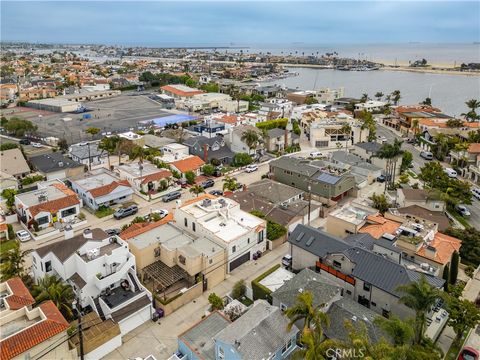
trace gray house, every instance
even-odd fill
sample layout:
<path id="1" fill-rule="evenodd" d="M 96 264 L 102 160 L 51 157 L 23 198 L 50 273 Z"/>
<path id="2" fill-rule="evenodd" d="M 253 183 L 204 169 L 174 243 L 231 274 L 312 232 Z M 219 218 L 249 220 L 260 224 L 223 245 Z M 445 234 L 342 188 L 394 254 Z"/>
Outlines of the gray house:
<path id="1" fill-rule="evenodd" d="M 295 187 L 307 192 L 310 185 L 311 189 L 311 194 L 336 201 L 347 195 L 347 193 L 355 187 L 355 177 L 347 170 L 343 171 L 327 167 L 318 166 L 309 160 L 298 158 L 284 156 L 270 163 L 270 172 L 274 180 L 290 186 Z"/>
<path id="2" fill-rule="evenodd" d="M 206 163 L 210 163 L 214 158 L 224 164 L 230 164 L 233 160 L 234 154 L 226 144 L 222 136 L 218 136 L 210 138 L 203 136 L 196 136 L 188 139 L 183 142 L 184 145 L 188 146 L 190 154 L 198 156 L 203 159 Z"/>

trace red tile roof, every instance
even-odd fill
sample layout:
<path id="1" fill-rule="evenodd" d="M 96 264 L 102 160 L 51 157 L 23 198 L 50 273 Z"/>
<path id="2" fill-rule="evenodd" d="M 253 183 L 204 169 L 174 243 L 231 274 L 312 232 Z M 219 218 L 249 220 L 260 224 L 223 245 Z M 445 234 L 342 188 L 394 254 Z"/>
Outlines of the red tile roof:
<path id="1" fill-rule="evenodd" d="M 131 187 L 127 180 L 124 180 L 120 181 L 113 181 L 112 183 L 93 189 L 89 190 L 89 191 L 93 198 L 95 198 L 106 195 L 110 193 L 118 187 L 120 186 Z"/>
<path id="2" fill-rule="evenodd" d="M 180 207 L 184 207 L 193 203 L 195 203 L 203 200 L 204 199 L 214 199 L 218 198 L 214 195 L 210 194 L 203 194 L 199 196 L 198 197 L 187 200 L 184 201 Z"/>
<path id="3" fill-rule="evenodd" d="M 62 315 L 53 302 L 49 300 L 41 304 L 39 307 L 46 317 L 46 319 L 39 322 L 14 335 L 6 338 L 0 342 L 0 358 L 3 360 L 9 360 L 23 353 L 47 340 L 52 337 L 57 335 L 65 331 L 69 328 L 69 324 Z"/>
<path id="4" fill-rule="evenodd" d="M 405 105 L 407 106 L 399 106 L 394 109 L 398 113 L 419 112 L 440 112 L 440 109 L 436 108 L 426 105 L 415 105 L 411 106 Z"/>
<path id="5" fill-rule="evenodd" d="M 188 171 L 194 171 L 205 165 L 205 163 L 200 157 L 196 156 L 193 156 L 180 160 L 175 161 L 170 164 L 175 167 L 177 169 L 182 173 L 184 173 Z"/>
<path id="6" fill-rule="evenodd" d="M 202 94 L 204 92 L 200 90 L 185 91 L 178 89 L 174 86 L 167 85 L 160 88 L 164 91 L 166 91 L 172 93 L 178 96 L 186 97 L 190 97 L 198 94 Z"/>
<path id="7" fill-rule="evenodd" d="M 121 233 L 120 236 L 122 239 L 127 240 L 144 233 L 157 227 L 165 224 L 173 220 L 173 214 L 169 213 L 166 217 L 158 221 L 149 223 L 137 223 L 133 224 Z"/>
<path id="8" fill-rule="evenodd" d="M 28 208 L 33 218 L 39 213 L 43 211 L 52 213 L 56 213 L 60 210 L 65 208 L 79 204 L 80 202 L 77 196 L 74 194 L 65 197 L 49 201 L 39 204 L 31 206 Z"/>
<path id="9" fill-rule="evenodd" d="M 480 153 L 480 143 L 472 143 L 469 145 L 468 152 L 469 153 L 478 153 L 476 154 Z"/>
<path id="10" fill-rule="evenodd" d="M 230 124 L 236 124 L 239 119 L 236 115 L 222 115 L 224 116 L 214 119 L 217 121 Z"/>
<path id="11" fill-rule="evenodd" d="M 435 256 L 432 260 L 442 264 L 448 264 L 451 260 L 452 256 L 455 251 L 459 252 L 462 242 L 459 239 L 437 232 L 434 237 L 433 241 L 431 241 L 429 245 L 435 248 L 436 252 Z M 432 258 L 427 256 L 425 246 L 423 246 L 417 251 L 417 255 L 427 258 Z"/>
<path id="12" fill-rule="evenodd" d="M 53 183 L 52 186 L 63 192 L 66 195 L 76 195 L 76 194 L 73 190 L 69 189 L 66 185 L 59 183 Z"/>
<path id="13" fill-rule="evenodd" d="M 35 303 L 34 299 L 27 288 L 19 277 L 15 277 L 8 280 L 6 282 L 12 293 L 12 295 L 5 297 L 5 301 L 8 303 L 10 310 L 16 310 L 22 308 L 22 307 L 31 305 Z"/>
<path id="14" fill-rule="evenodd" d="M 3 223 L 1 224 L 0 225 L 0 232 L 4 231 L 8 231 L 8 227 L 7 224 Z"/>
<path id="15" fill-rule="evenodd" d="M 144 176 L 141 183 L 144 184 L 149 182 L 153 182 L 161 180 L 172 176 L 172 173 L 168 170 L 161 170 L 159 171 L 149 175 Z"/>
<path id="16" fill-rule="evenodd" d="M 376 239 L 379 239 L 383 234 L 388 233 L 393 234 L 397 230 L 401 223 L 397 222 L 387 219 L 380 215 L 370 215 L 366 218 L 368 222 L 359 230 L 359 233 L 367 233 Z"/>

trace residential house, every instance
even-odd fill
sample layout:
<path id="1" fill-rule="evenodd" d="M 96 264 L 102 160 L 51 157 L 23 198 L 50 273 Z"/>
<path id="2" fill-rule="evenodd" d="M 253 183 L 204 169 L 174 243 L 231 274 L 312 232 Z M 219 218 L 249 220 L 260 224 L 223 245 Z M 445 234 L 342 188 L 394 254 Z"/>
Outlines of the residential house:
<path id="1" fill-rule="evenodd" d="M 437 288 L 441 288 L 445 281 L 427 273 L 414 271 L 385 257 L 363 248 L 353 246 L 325 232 L 299 224 L 291 234 L 288 240 L 291 246 L 292 264 L 293 270 L 299 270 L 309 267 L 315 267 L 315 270 L 344 288 L 344 295 L 383 316 L 388 317 L 392 314 L 403 319 L 414 315 L 414 311 L 398 301 L 402 295 L 398 290 L 398 286 L 407 284 L 420 279 L 423 275 L 429 283 Z"/>
<path id="2" fill-rule="evenodd" d="M 191 155 L 187 157 L 180 160 L 175 160 L 177 161 L 170 162 L 171 169 L 176 171 L 183 175 L 188 172 L 193 172 L 198 177 L 201 173 L 202 168 L 205 163 L 199 156 Z"/>
<path id="3" fill-rule="evenodd" d="M 80 308 L 84 308 L 88 306 L 103 320 L 112 319 L 119 324 L 122 336 L 151 319 L 153 310 L 151 293 L 142 286 L 136 275 L 135 257 L 129 250 L 128 243 L 117 236 L 108 235 L 101 229 L 85 230 L 80 234 L 73 237 L 73 232 L 68 232 L 65 240 L 60 241 L 37 248 L 31 254 L 33 264 L 32 269 L 36 283 L 46 275 L 55 275 L 71 285 L 78 296 Z"/>
<path id="4" fill-rule="evenodd" d="M 381 175 L 383 169 L 375 165 L 364 160 L 360 157 L 354 154 L 350 154 L 348 151 L 335 151 L 330 154 L 329 160 L 335 164 L 348 165 L 352 173 L 356 177 L 358 185 L 359 180 L 366 180 L 367 184 L 371 184 L 375 181 L 377 177 Z"/>
<path id="5" fill-rule="evenodd" d="M 0 99 L 2 102 L 6 102 L 15 100 L 18 90 L 18 86 L 15 84 L 0 84 Z"/>
<path id="6" fill-rule="evenodd" d="M 147 224 L 135 224 L 121 233 L 121 237 L 129 243 L 130 250 L 135 256 L 137 267 L 137 272 L 143 281 L 152 281 L 155 289 L 160 292 L 166 293 L 172 291 L 177 291 L 184 287 L 188 288 L 201 278 L 205 288 L 211 289 L 225 279 L 226 273 L 225 248 L 203 236 L 197 236 L 186 231 L 178 224 L 171 223 L 173 216 L 169 215 L 160 221 Z M 168 274 L 178 274 L 176 278 L 163 275 Z"/>
<path id="7" fill-rule="evenodd" d="M 98 210 L 100 206 L 108 207 L 112 205 L 121 203 L 132 200 L 134 192 L 130 184 L 127 180 L 121 180 L 111 172 L 103 168 L 83 174 L 81 177 L 74 179 L 70 179 L 71 187 L 83 201 L 83 204 L 94 210 Z"/>
<path id="8" fill-rule="evenodd" d="M 58 180 L 53 180 L 37 184 L 39 188 L 35 191 L 27 192 L 15 195 L 15 206 L 22 222 L 30 228 L 36 226 L 33 224 L 34 220 L 40 229 L 46 228 L 53 225 L 57 222 L 66 223 L 74 220 L 80 212 L 81 202 L 75 192 L 68 188 Z"/>
<path id="9" fill-rule="evenodd" d="M 85 165 L 77 162 L 66 157 L 60 152 L 54 152 L 52 153 L 40 155 L 29 158 L 29 160 L 34 170 L 38 172 L 49 180 L 58 179 L 62 180 L 67 178 L 79 176 L 81 174 L 85 171 Z"/>
<path id="10" fill-rule="evenodd" d="M 188 146 L 190 155 L 195 155 L 203 159 L 204 163 L 210 163 L 213 161 L 218 161 L 223 164 L 231 164 L 232 161 L 235 154 L 230 150 L 225 141 L 223 137 L 217 136 L 212 138 L 208 138 L 203 136 L 197 136 L 188 139 L 184 141 L 184 145 Z"/>
<path id="11" fill-rule="evenodd" d="M 178 99 L 192 98 L 194 95 L 203 94 L 204 92 L 200 90 L 183 85 L 179 84 L 176 84 L 172 85 L 167 85 L 163 86 L 160 88 L 163 94 L 165 94 L 172 97 L 177 100 Z"/>
<path id="12" fill-rule="evenodd" d="M 299 331 L 295 324 L 289 332 L 286 328 L 289 321 L 278 307 L 273 306 L 262 300 L 257 300 L 250 309 L 232 323 L 219 312 L 213 312 L 178 337 L 178 350 L 175 359 L 195 360 L 206 359 L 222 360 L 227 359 L 249 359 L 253 360 L 272 359 L 278 360 L 288 359 L 297 347 L 296 341 Z"/>
<path id="13" fill-rule="evenodd" d="M 336 107 L 340 108 L 345 109 L 349 106 L 353 105 L 353 106 L 361 101 L 360 99 L 347 97 L 342 97 L 335 99 L 335 100 L 333 104 Z"/>
<path id="14" fill-rule="evenodd" d="M 368 215 L 373 215 L 378 213 L 378 210 L 354 202 L 350 202 L 328 214 L 326 224 L 326 230 L 329 234 L 343 238 L 347 237 L 348 235 L 360 233 L 358 232 L 366 223 Z"/>
<path id="15" fill-rule="evenodd" d="M 226 249 L 227 254 L 228 272 L 232 271 L 239 266 L 250 260 L 258 253 L 263 253 L 266 249 L 266 221 L 241 210 L 240 205 L 231 199 L 206 194 L 197 198 L 187 201 L 175 211 L 175 220 L 179 227 L 192 234 L 198 236 L 204 236 L 210 239 L 222 247 Z"/>
<path id="16" fill-rule="evenodd" d="M 187 128 L 188 132 L 189 132 L 194 136 L 203 136 L 209 138 L 215 137 L 223 135 L 227 133 L 225 123 L 218 123 L 214 121 L 210 120 L 205 120 L 204 122 L 193 125 Z"/>
<path id="17" fill-rule="evenodd" d="M 231 151 L 235 153 L 247 153 L 250 155 L 254 155 L 259 152 L 263 149 L 263 144 L 259 143 L 256 148 L 249 148 L 249 147 L 242 138 L 243 134 L 247 131 L 253 131 L 257 133 L 259 139 L 262 139 L 262 134 L 261 130 L 254 126 L 248 125 L 242 125 L 234 128 L 230 128 L 227 135 L 225 136 L 225 140 Z"/>
<path id="18" fill-rule="evenodd" d="M 397 202 L 399 207 L 407 207 L 416 205 L 432 211 L 443 211 L 447 208 L 445 202 L 441 199 L 439 194 L 434 191 L 422 189 L 416 189 L 399 188 L 397 191 Z"/>
<path id="19" fill-rule="evenodd" d="M 0 171 L 0 193 L 4 191 L 2 190 L 8 189 L 18 190 L 18 182 L 17 178 L 12 175 L 6 173 L 2 171 Z"/>
<path id="20" fill-rule="evenodd" d="M 366 161 L 382 169 L 386 169 L 387 159 L 379 158 L 378 154 L 381 149 L 383 145 L 377 142 L 360 142 L 353 145 L 352 153 Z M 397 168 L 395 172 L 400 173 L 401 161 L 397 161 Z"/>
<path id="21" fill-rule="evenodd" d="M 466 175 L 471 165 L 475 166 L 477 162 L 477 159 L 480 155 L 480 143 L 470 143 L 468 147 L 465 151 L 451 151 L 450 154 L 451 158 L 450 159 L 451 162 L 456 161 L 453 163 L 457 166 L 462 169 L 462 175 Z"/>
<path id="22" fill-rule="evenodd" d="M 411 218 L 415 220 L 423 221 L 424 220 L 437 224 L 438 231 L 442 232 L 451 226 L 449 218 L 446 216 L 444 211 L 432 211 L 418 205 L 413 205 L 409 206 L 396 209 L 391 209 L 388 211 L 394 211 L 399 214 L 401 214 L 407 218 Z"/>
<path id="23" fill-rule="evenodd" d="M 337 88 L 339 89 L 321 88 L 317 90 L 316 90 L 314 94 L 314 98 L 318 101 L 319 104 L 333 105 L 334 101 L 338 99 L 343 97 L 344 95 L 344 88 L 342 87 Z"/>
<path id="24" fill-rule="evenodd" d="M 368 101 L 355 104 L 354 107 L 355 111 L 363 111 L 374 112 L 378 112 L 383 110 L 386 104 L 385 102 L 372 100 L 368 100 Z"/>
<path id="25" fill-rule="evenodd" d="M 355 178 L 350 172 L 346 171 L 343 172 L 315 165 L 315 163 L 304 159 L 285 156 L 270 162 L 270 170 L 271 178 L 284 184 L 298 188 L 306 192 L 308 191 L 316 196 L 336 201 L 347 195 L 347 193 L 355 187 Z"/>
<path id="26" fill-rule="evenodd" d="M 274 152 L 283 152 L 286 148 L 294 146 L 299 145 L 300 139 L 299 135 L 287 130 L 278 128 L 267 130 L 266 135 L 264 138 L 265 147 L 267 151 Z"/>
<path id="27" fill-rule="evenodd" d="M 472 181 L 477 184 L 480 184 L 480 155 L 478 155 L 474 164 L 469 165 L 468 171 L 466 176 Z"/>
<path id="28" fill-rule="evenodd" d="M 19 148 L 14 148 L 16 149 L 11 149 L 0 152 L 0 162 L 1 170 L 2 174 L 5 174 L 5 177 L 13 177 L 17 179 L 20 179 L 26 176 L 30 173 L 30 169 L 27 163 L 23 154 Z"/>
<path id="29" fill-rule="evenodd" d="M 68 154 L 70 158 L 74 161 L 88 166 L 92 165 L 96 165 L 106 163 L 108 155 L 107 152 L 99 148 L 100 141 L 93 141 L 91 142 L 85 142 L 74 144 L 69 147 Z"/>
<path id="30" fill-rule="evenodd" d="M 118 134 L 118 138 L 119 137 L 123 140 L 131 142 L 134 145 L 143 146 L 141 147 L 145 146 L 145 140 L 144 135 L 141 135 L 131 131 L 129 131 L 122 133 Z"/>
<path id="31" fill-rule="evenodd" d="M 152 193 L 161 192 L 173 183 L 172 174 L 168 169 L 158 168 L 152 164 L 145 161 L 141 163 L 134 163 L 124 164 L 117 167 L 116 170 L 121 180 L 127 180 L 136 192 L 141 193 Z"/>
<path id="32" fill-rule="evenodd" d="M 77 354 L 75 350 L 70 350 L 67 342 L 62 340 L 68 338 L 67 331 L 70 325 L 52 301 L 48 300 L 33 308 L 35 300 L 19 277 L 8 280 L 0 284 L 0 291 L 2 295 L 0 302 L 0 324 L 2 328 L 0 339 L 0 357 L 5 360 L 16 359 L 27 359 L 40 357 L 48 354 L 49 358 L 64 359 L 77 359 Z"/>
<path id="33" fill-rule="evenodd" d="M 261 116 L 266 120 L 271 120 L 275 119 L 282 118 L 289 115 L 286 112 L 287 107 L 282 106 L 282 104 L 270 103 L 261 103 L 259 108 L 258 113 Z"/>

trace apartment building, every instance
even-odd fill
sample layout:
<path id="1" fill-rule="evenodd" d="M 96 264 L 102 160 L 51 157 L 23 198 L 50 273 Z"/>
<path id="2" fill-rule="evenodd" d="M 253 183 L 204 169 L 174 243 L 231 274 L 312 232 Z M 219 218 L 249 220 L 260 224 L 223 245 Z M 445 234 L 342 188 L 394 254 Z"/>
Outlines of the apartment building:
<path id="1" fill-rule="evenodd" d="M 363 140 L 366 140 L 369 134 L 369 129 L 362 129 L 360 122 L 345 114 L 341 114 L 333 118 L 318 119 L 311 123 L 310 122 L 309 128 L 306 129 L 308 138 L 311 146 L 319 149 L 326 148 L 350 147 L 355 144 Z M 346 132 L 345 125 L 349 125 L 351 129 L 351 132 Z"/>
<path id="2" fill-rule="evenodd" d="M 196 236 L 202 236 L 210 239 L 220 246 L 226 249 L 227 271 L 230 272 L 244 263 L 250 260 L 259 253 L 263 253 L 266 249 L 266 221 L 250 214 L 240 209 L 240 205 L 231 199 L 206 194 L 186 202 L 176 210 L 174 217 L 176 222 L 180 228 Z"/>
<path id="3" fill-rule="evenodd" d="M 84 308 L 88 306 L 103 320 L 112 319 L 119 324 L 122 336 L 150 319 L 152 315 L 152 294 L 142 286 L 136 275 L 136 268 L 135 257 L 129 250 L 128 243 L 117 236 L 108 235 L 101 229 L 86 230 L 81 234 L 74 236 L 72 231 L 66 231 L 66 239 L 38 248 L 31 253 L 34 278 L 36 283 L 46 275 L 55 275 L 72 286 L 79 299 L 80 306 Z"/>

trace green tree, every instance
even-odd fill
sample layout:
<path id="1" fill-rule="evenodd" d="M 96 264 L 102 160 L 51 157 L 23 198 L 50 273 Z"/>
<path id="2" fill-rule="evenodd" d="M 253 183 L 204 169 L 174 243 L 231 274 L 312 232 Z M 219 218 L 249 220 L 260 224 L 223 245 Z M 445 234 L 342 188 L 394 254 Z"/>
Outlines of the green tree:
<path id="1" fill-rule="evenodd" d="M 308 291 L 304 291 L 298 295 L 295 304 L 285 310 L 285 314 L 290 320 L 287 326 L 287 331 L 291 331 L 294 324 L 299 321 L 303 321 L 303 328 L 300 334 L 304 334 L 315 327 L 315 332 L 321 336 L 323 335 L 323 326 L 329 326 L 329 318 L 321 309 L 325 304 L 321 304 L 316 306 L 313 305 L 313 297 L 312 293 Z"/>
<path id="2" fill-rule="evenodd" d="M 0 146 L 0 151 L 4 151 L 17 148 L 20 146 L 16 143 L 2 143 Z"/>
<path id="3" fill-rule="evenodd" d="M 189 191 L 194 194 L 198 197 L 200 193 L 205 193 L 205 189 L 200 185 L 192 185 Z"/>
<path id="4" fill-rule="evenodd" d="M 110 156 L 114 154 L 117 150 L 118 145 L 120 141 L 120 137 L 119 137 L 115 135 L 115 136 L 104 137 L 100 142 L 98 146 L 99 149 L 105 151 L 107 155 L 108 167 L 111 168 Z"/>
<path id="5" fill-rule="evenodd" d="M 37 303 L 40 303 L 47 300 L 51 300 L 57 307 L 60 311 L 67 319 L 71 319 L 73 316 L 72 307 L 72 303 L 74 299 L 74 293 L 71 286 L 63 282 L 61 279 L 54 275 L 45 275 L 34 288 L 34 296 Z"/>
<path id="6" fill-rule="evenodd" d="M 374 95 L 377 100 L 378 101 L 379 101 L 383 98 L 384 94 L 382 92 L 378 92 Z"/>
<path id="7" fill-rule="evenodd" d="M 426 315 L 441 295 L 441 291 L 429 284 L 425 277 L 423 274 L 419 281 L 414 281 L 408 284 L 399 286 L 397 290 L 403 294 L 399 301 L 414 310 L 416 315 L 414 327 L 415 333 L 414 340 L 414 344 L 420 345 L 423 339 L 426 322 Z"/>
<path id="8" fill-rule="evenodd" d="M 92 140 L 101 130 L 102 129 L 94 127 L 90 127 L 86 129 L 85 132 L 86 133 L 90 135 L 91 135 Z"/>
<path id="9" fill-rule="evenodd" d="M 430 97 L 427 97 L 422 103 L 424 105 L 432 106 L 430 105 L 432 105 L 432 101 Z"/>
<path id="10" fill-rule="evenodd" d="M 476 268 L 480 265 L 480 230 L 473 227 L 469 227 L 471 228 L 463 229 L 449 228 L 445 230 L 445 234 L 460 239 L 462 243 L 460 250 L 460 255 L 463 263 L 470 265 Z"/>
<path id="11" fill-rule="evenodd" d="M 200 89 L 210 93 L 211 92 L 217 93 L 219 92 L 219 88 L 218 84 L 214 83 L 207 83 L 209 84 L 204 84 L 200 86 Z"/>
<path id="12" fill-rule="evenodd" d="M 470 110 L 466 113 L 461 114 L 461 116 L 464 116 L 467 121 L 471 122 L 476 121 L 480 118 L 476 111 L 479 107 L 480 109 L 480 101 L 475 99 L 470 99 L 472 100 L 469 100 L 465 103 L 469 109 Z"/>
<path id="13" fill-rule="evenodd" d="M 212 176 L 215 171 L 215 167 L 214 166 L 210 164 L 207 164 L 203 166 L 202 169 L 203 174 L 205 174 L 207 176 Z"/>
<path id="14" fill-rule="evenodd" d="M 391 94 L 391 98 L 395 106 L 397 106 L 401 98 L 401 94 L 400 90 L 394 90 Z"/>
<path id="15" fill-rule="evenodd" d="M 350 124 L 346 123 L 344 123 L 341 128 L 340 131 L 340 132 L 344 134 L 345 138 L 345 145 L 348 150 L 348 148 L 349 142 L 351 138 L 352 132 L 352 128 Z"/>
<path id="16" fill-rule="evenodd" d="M 245 142 L 249 149 L 249 154 L 251 150 L 255 150 L 258 146 L 260 142 L 260 137 L 257 131 L 256 131 L 252 129 L 247 129 L 249 130 L 244 131 L 241 137 L 241 141 Z"/>
<path id="17" fill-rule="evenodd" d="M 369 97 L 367 93 L 363 93 L 360 99 L 360 102 L 363 103 L 367 102 L 369 99 Z"/>
<path id="18" fill-rule="evenodd" d="M 25 253 L 21 251 L 18 241 L 11 250 L 5 251 L 0 254 L 0 277 L 2 282 L 14 277 L 20 277 L 24 276 Z"/>
<path id="19" fill-rule="evenodd" d="M 317 104 L 318 102 L 318 101 L 315 97 L 311 96 L 305 99 L 305 104 L 308 105 Z"/>
<path id="20" fill-rule="evenodd" d="M 60 138 L 57 144 L 57 145 L 60 150 L 64 152 L 68 150 L 68 144 L 66 139 L 64 138 Z"/>
<path id="21" fill-rule="evenodd" d="M 450 273 L 450 284 L 454 285 L 456 283 L 458 274 L 459 260 L 459 255 L 457 251 L 454 251 L 452 255 Z"/>
<path id="22" fill-rule="evenodd" d="M 242 298 L 245 295 L 246 291 L 246 287 L 245 282 L 242 278 L 241 280 L 238 280 L 234 285 L 232 291 L 232 297 L 237 300 Z"/>
<path id="23" fill-rule="evenodd" d="M 223 301 L 218 295 L 214 293 L 210 293 L 208 297 L 208 300 L 211 306 L 212 310 L 221 310 L 224 308 L 224 304 Z"/>
<path id="24" fill-rule="evenodd" d="M 400 170 L 402 172 L 406 170 L 412 165 L 413 161 L 413 157 L 412 153 L 408 151 L 404 151 L 402 158 Z"/>
<path id="25" fill-rule="evenodd" d="M 372 200 L 373 204 L 372 205 L 375 209 L 379 210 L 380 213 L 383 214 L 392 206 L 388 201 L 385 195 L 381 194 L 377 195 L 376 193 L 373 193 L 370 197 L 369 199 Z"/>
<path id="26" fill-rule="evenodd" d="M 186 180 L 189 185 L 193 185 L 195 181 L 195 177 L 196 177 L 194 172 L 190 170 L 190 171 L 185 172 L 184 175 Z"/>
<path id="27" fill-rule="evenodd" d="M 448 292 L 449 288 L 450 278 L 450 271 L 448 263 L 447 265 L 445 265 L 442 276 L 442 280 L 443 278 L 445 280 L 444 287 L 444 291 L 447 292 Z"/>
<path id="28" fill-rule="evenodd" d="M 15 196 L 17 192 L 15 189 L 4 189 L 1 194 L 1 196 L 5 199 L 7 207 L 8 207 L 11 211 L 15 203 Z"/>
<path id="29" fill-rule="evenodd" d="M 139 159 L 140 162 L 143 162 L 146 152 L 144 148 L 142 146 L 138 145 L 133 145 L 133 148 L 132 146 L 128 155 L 130 160 L 132 161 L 136 159 Z"/>
<path id="30" fill-rule="evenodd" d="M 474 303 L 466 299 L 462 299 L 453 296 L 449 296 L 447 301 L 448 305 L 449 314 L 448 325 L 452 327 L 452 328 L 456 334 L 456 337 L 453 342 L 459 344 L 463 334 L 471 328 L 475 328 L 480 322 L 480 310 L 476 307 Z"/>
<path id="31" fill-rule="evenodd" d="M 397 164 L 399 156 L 403 154 L 403 150 L 401 148 L 403 142 L 395 138 L 393 144 L 387 143 L 383 144 L 377 154 L 378 158 L 386 159 L 386 171 L 387 177 L 386 184 L 388 188 L 393 188 L 394 186 Z"/>
<path id="32" fill-rule="evenodd" d="M 395 346 L 399 346 L 410 345 L 414 336 L 413 325 L 413 319 L 409 319 L 404 321 L 395 316 L 391 316 L 390 318 L 378 317 L 374 320 L 375 325 L 376 324 L 389 335 L 392 340 Z"/>
<path id="33" fill-rule="evenodd" d="M 239 184 L 236 179 L 232 177 L 226 176 L 223 180 L 223 190 L 225 190 L 234 191 L 238 189 Z"/>
<path id="34" fill-rule="evenodd" d="M 360 113 L 359 117 L 361 121 L 361 125 L 360 129 L 361 129 L 359 140 L 359 142 L 362 142 L 362 134 L 363 130 L 367 129 L 369 130 L 369 134 L 367 140 L 370 141 L 374 141 L 375 139 L 376 128 L 376 124 L 371 113 L 365 110 L 364 110 Z M 373 134 L 373 138 L 372 139 L 371 134 Z"/>
<path id="35" fill-rule="evenodd" d="M 446 123 L 447 127 L 452 128 L 459 128 L 464 126 L 464 121 L 463 121 L 459 119 L 448 119 Z"/>
<path id="36" fill-rule="evenodd" d="M 35 125 L 30 121 L 26 120 L 17 117 L 13 117 L 8 120 L 8 122 L 4 125 L 4 129 L 9 133 L 13 133 L 16 137 L 22 137 L 27 134 L 33 133 L 37 130 L 37 126 Z"/>
<path id="37" fill-rule="evenodd" d="M 233 161 L 233 165 L 239 167 L 248 165 L 252 163 L 253 161 L 250 155 L 246 153 L 236 153 L 234 156 Z"/>

